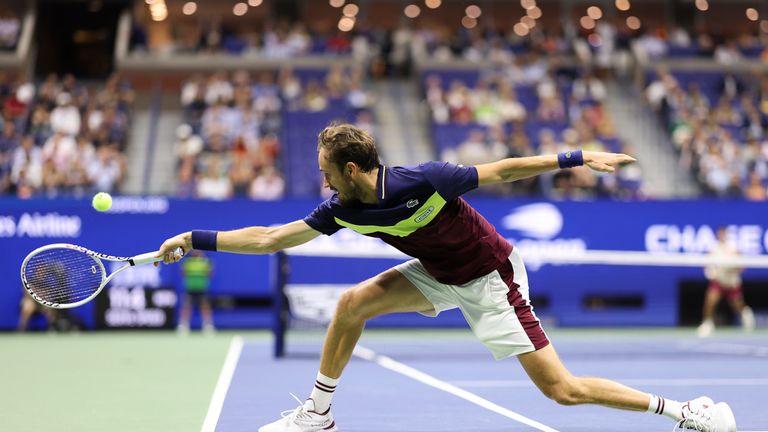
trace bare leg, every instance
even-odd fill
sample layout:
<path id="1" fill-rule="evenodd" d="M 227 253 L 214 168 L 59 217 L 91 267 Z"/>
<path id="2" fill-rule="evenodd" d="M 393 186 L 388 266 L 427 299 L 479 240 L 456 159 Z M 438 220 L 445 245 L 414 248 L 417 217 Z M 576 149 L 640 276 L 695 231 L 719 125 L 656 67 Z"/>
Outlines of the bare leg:
<path id="1" fill-rule="evenodd" d="M 717 305 L 721 298 L 720 292 L 715 290 L 709 289 L 706 294 L 703 311 L 703 321 L 712 320 L 714 316 L 714 312 Z"/>
<path id="2" fill-rule="evenodd" d="M 214 329 L 213 321 L 212 308 L 210 300 L 206 295 L 201 300 L 200 307 L 200 311 L 203 324 L 203 327 L 209 329 Z"/>
<path id="3" fill-rule="evenodd" d="M 190 320 L 191 312 L 191 300 L 188 294 L 184 294 L 182 302 L 182 307 L 180 313 L 178 328 L 182 329 L 188 329 Z"/>
<path id="4" fill-rule="evenodd" d="M 27 330 L 29 321 L 36 308 L 36 302 L 27 296 L 26 296 L 21 300 L 20 317 L 17 329 L 22 332 Z"/>
<path id="5" fill-rule="evenodd" d="M 320 373 L 332 378 L 339 378 L 350 358 L 353 350 L 362 332 L 366 320 L 380 315 L 397 312 L 415 312 L 432 310 L 433 306 L 411 282 L 396 270 L 390 269 L 346 291 L 339 300 L 336 311 L 327 331 L 324 343 L 320 366 Z"/>
<path id="6" fill-rule="evenodd" d="M 729 298 L 729 303 L 731 307 L 734 312 L 740 315 L 742 328 L 748 332 L 754 330 L 755 326 L 755 321 L 754 314 L 751 308 L 745 304 L 743 297 L 737 297 L 735 298 Z"/>
<path id="7" fill-rule="evenodd" d="M 721 298 L 721 293 L 711 285 L 706 294 L 703 309 L 703 319 L 697 330 L 697 336 L 704 338 L 711 336 L 715 328 L 713 317 L 717 305 Z"/>
<path id="8" fill-rule="evenodd" d="M 560 360 L 551 344 L 544 348 L 518 356 L 519 361 L 531 379 L 545 396 L 563 405 L 594 404 L 634 411 L 647 411 L 650 401 L 650 396 L 646 393 L 631 388 L 607 379 L 587 377 L 575 377 L 567 370 Z"/>
<path id="9" fill-rule="evenodd" d="M 737 314 L 741 314 L 746 305 L 742 297 L 738 297 L 736 298 L 729 298 L 728 302 L 732 310 Z"/>

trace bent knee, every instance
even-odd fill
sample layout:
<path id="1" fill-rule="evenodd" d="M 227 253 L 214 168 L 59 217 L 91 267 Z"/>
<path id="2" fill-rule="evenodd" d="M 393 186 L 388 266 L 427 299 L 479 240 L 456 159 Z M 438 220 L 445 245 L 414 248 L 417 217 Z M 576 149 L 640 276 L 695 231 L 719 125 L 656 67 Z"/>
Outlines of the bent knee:
<path id="1" fill-rule="evenodd" d="M 351 319 L 361 319 L 360 308 L 360 302 L 354 292 L 355 288 L 351 288 L 342 293 L 337 303 L 335 314 L 338 318 Z"/>
<path id="2" fill-rule="evenodd" d="M 377 312 L 377 300 L 366 293 L 366 288 L 365 283 L 358 285 L 343 292 L 338 301 L 335 315 L 339 319 L 343 319 L 349 321 L 365 321 L 382 314 Z"/>

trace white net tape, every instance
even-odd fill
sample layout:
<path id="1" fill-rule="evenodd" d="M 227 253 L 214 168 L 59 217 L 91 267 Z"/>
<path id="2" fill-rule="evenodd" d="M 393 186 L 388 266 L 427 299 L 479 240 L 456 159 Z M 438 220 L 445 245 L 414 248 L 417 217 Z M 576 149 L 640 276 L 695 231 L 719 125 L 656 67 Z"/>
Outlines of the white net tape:
<path id="1" fill-rule="evenodd" d="M 705 254 L 659 253 L 635 251 L 589 250 L 564 253 L 551 252 L 531 253 L 522 252 L 525 263 L 532 267 L 539 267 L 543 265 L 612 265 L 635 266 L 697 267 L 717 266 L 745 268 L 768 268 L 768 255 L 751 256 L 715 257 Z M 331 285 L 327 284 L 295 285 L 288 284 L 284 291 L 288 299 L 292 320 L 291 326 L 295 328 L 304 327 L 315 327 L 319 324 L 327 324 L 331 318 L 340 295 L 349 285 Z M 340 248 L 331 244 L 316 244 L 311 243 L 286 250 L 286 254 L 293 256 L 381 259 L 406 260 L 411 258 L 386 244 L 367 244 Z"/>

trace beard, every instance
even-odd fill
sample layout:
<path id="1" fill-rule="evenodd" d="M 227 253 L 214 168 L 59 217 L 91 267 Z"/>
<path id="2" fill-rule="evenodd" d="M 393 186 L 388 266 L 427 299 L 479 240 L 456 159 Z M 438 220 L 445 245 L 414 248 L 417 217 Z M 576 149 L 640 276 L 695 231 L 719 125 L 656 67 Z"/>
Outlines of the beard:
<path id="1" fill-rule="evenodd" d="M 335 188 L 330 188 L 337 193 L 339 201 L 344 205 L 350 205 L 362 202 L 360 201 L 360 187 L 354 183 L 350 182 L 347 186 L 346 190 L 342 191 Z"/>

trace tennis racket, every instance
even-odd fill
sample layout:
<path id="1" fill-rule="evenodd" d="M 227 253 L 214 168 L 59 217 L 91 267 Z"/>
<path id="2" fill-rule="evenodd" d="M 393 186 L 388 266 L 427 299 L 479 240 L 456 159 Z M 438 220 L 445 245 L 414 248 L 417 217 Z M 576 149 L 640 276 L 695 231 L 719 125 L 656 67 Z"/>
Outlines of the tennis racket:
<path id="1" fill-rule="evenodd" d="M 156 257 L 157 252 L 151 252 L 129 257 L 119 257 L 98 253 L 77 245 L 59 243 L 44 246 L 32 251 L 24 260 L 21 267 L 21 279 L 24 287 L 31 297 L 43 306 L 59 309 L 73 308 L 86 303 L 96 297 L 115 275 L 132 266 L 162 261 L 163 257 Z M 126 264 L 107 276 L 103 260 L 124 263 Z M 179 247 L 176 252 L 180 257 L 185 252 Z"/>

